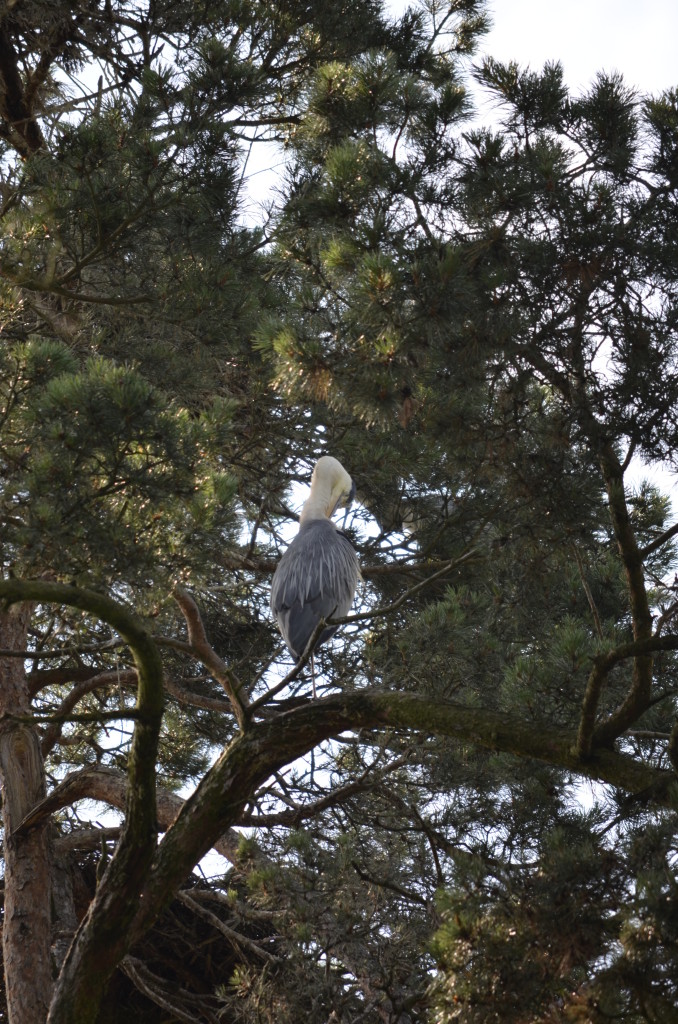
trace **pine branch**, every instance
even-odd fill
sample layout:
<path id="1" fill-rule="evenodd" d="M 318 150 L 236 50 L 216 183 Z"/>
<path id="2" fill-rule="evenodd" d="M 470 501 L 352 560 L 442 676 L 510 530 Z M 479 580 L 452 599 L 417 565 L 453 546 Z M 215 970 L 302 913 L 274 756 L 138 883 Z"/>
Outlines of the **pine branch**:
<path id="1" fill-rule="evenodd" d="M 604 639 L 600 617 L 593 596 L 592 592 L 587 580 L 581 555 L 576 544 L 572 544 L 572 549 L 577 565 L 580 578 L 592 615 L 597 636 L 602 642 Z"/>
<path id="2" fill-rule="evenodd" d="M 625 496 L 623 472 L 615 453 L 610 444 L 605 444 L 600 455 L 601 468 L 608 496 L 610 512 L 618 547 L 626 572 L 634 641 L 641 642 L 650 640 L 652 633 L 652 616 L 645 584 L 643 568 L 643 558 L 632 527 Z M 624 732 L 649 705 L 652 685 L 653 669 L 652 646 L 647 653 L 638 653 L 634 659 L 632 684 L 624 700 L 617 709 L 597 731 L 597 740 L 601 743 L 609 743 Z"/>
<path id="3" fill-rule="evenodd" d="M 643 547 L 640 552 L 643 559 L 654 552 L 674 538 L 678 533 L 678 523 L 675 523 L 652 541 Z"/>

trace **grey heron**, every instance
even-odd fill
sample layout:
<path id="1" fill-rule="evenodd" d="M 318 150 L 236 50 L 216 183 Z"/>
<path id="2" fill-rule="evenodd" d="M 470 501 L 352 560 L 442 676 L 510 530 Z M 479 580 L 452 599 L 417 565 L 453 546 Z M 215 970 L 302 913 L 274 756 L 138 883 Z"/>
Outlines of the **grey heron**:
<path id="1" fill-rule="evenodd" d="M 348 538 L 334 525 L 330 518 L 340 505 L 348 508 L 355 495 L 355 486 L 350 476 L 338 460 L 330 456 L 323 456 L 317 461 L 312 474 L 310 493 L 302 509 L 298 533 L 283 555 L 275 571 L 271 586 L 270 606 L 284 640 L 296 662 L 300 659 L 313 633 L 321 619 L 346 616 L 352 604 L 359 576 L 359 565 L 356 553 Z M 338 626 L 328 626 L 320 634 L 316 646 L 328 640 L 337 630 Z"/>

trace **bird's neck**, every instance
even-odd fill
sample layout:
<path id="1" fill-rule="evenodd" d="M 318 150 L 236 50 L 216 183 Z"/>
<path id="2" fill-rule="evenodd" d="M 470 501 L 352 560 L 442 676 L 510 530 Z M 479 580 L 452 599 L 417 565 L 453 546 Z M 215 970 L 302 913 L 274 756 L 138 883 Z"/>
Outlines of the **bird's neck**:
<path id="1" fill-rule="evenodd" d="M 328 519 L 333 512 L 336 501 L 333 500 L 333 496 L 329 485 L 325 485 L 321 482 L 315 481 L 311 489 L 311 491 L 302 509 L 300 517 L 300 524 L 313 520 L 322 519 Z"/>

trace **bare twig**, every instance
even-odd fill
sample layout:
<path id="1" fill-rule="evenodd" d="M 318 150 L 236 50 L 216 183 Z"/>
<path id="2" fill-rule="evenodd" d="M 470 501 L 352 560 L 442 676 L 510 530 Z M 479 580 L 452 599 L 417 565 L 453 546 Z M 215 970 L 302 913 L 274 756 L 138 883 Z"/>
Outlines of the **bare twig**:
<path id="1" fill-rule="evenodd" d="M 286 687 L 298 677 L 303 669 L 310 660 L 317 641 L 328 623 L 322 618 L 317 624 L 307 643 L 304 651 L 301 657 L 294 666 L 283 678 L 280 682 L 270 689 L 250 705 L 249 709 L 251 714 L 269 701 L 278 693 Z"/>
<path id="2" fill-rule="evenodd" d="M 572 548 L 577 565 L 581 582 L 592 614 L 597 635 L 601 641 L 604 639 L 602 627 L 597 607 L 594 600 L 593 595 L 585 575 L 584 567 L 580 552 L 574 543 Z"/>
<path id="3" fill-rule="evenodd" d="M 388 616 L 401 607 L 408 599 L 471 558 L 480 551 L 480 547 L 476 546 L 468 550 L 462 555 L 446 562 L 434 573 L 405 591 L 394 601 L 387 605 L 382 606 L 363 612 L 339 618 L 328 617 L 324 625 L 341 625 L 370 620 L 377 617 Z"/>
<path id="4" fill-rule="evenodd" d="M 43 757 L 58 743 L 65 723 L 70 720 L 69 715 L 80 699 L 95 690 L 113 685 L 131 687 L 137 685 L 138 678 L 136 670 L 130 669 L 118 672 L 114 670 L 96 674 L 89 679 L 80 682 L 74 686 L 55 712 L 50 717 L 51 723 L 45 732 L 41 744 Z M 120 712 L 119 716 L 124 717 L 127 712 Z"/>

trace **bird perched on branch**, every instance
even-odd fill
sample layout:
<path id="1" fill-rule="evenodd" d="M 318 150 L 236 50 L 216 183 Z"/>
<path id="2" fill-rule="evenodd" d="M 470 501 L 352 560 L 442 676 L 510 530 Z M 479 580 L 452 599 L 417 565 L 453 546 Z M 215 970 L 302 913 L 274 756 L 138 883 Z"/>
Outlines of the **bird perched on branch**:
<path id="1" fill-rule="evenodd" d="M 355 495 L 355 486 L 351 478 L 338 460 L 330 456 L 322 456 L 313 469 L 310 493 L 302 509 L 298 533 L 281 558 L 272 580 L 270 606 L 284 640 L 296 662 L 300 659 L 319 622 L 324 619 L 342 617 L 348 613 L 353 601 L 360 573 L 357 555 L 349 540 L 334 524 L 330 518 L 339 507 L 349 507 Z M 322 630 L 315 646 L 327 641 L 337 630 L 338 626 L 329 626 Z"/>

